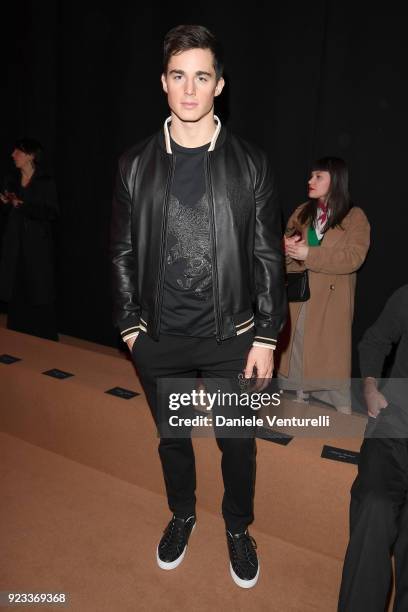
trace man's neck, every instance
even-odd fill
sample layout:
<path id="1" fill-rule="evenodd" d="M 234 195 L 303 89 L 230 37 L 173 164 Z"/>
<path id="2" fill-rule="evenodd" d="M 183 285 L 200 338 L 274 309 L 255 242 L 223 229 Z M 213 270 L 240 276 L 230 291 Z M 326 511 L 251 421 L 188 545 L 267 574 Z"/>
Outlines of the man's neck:
<path id="1" fill-rule="evenodd" d="M 182 121 L 172 113 L 172 117 L 170 129 L 170 133 L 173 140 L 180 146 L 188 148 L 196 148 L 204 145 L 208 143 L 212 140 L 216 128 L 216 124 L 213 113 L 210 113 L 197 122 L 186 122 Z"/>

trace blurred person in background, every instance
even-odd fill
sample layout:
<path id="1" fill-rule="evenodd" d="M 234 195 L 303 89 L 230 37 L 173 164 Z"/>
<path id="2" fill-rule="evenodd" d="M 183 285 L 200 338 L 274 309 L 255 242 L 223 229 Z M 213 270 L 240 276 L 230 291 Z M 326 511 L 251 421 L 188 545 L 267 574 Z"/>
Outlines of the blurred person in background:
<path id="1" fill-rule="evenodd" d="M 11 154 L 16 171 L 4 180 L 0 198 L 0 211 L 8 216 L 3 238 L 0 266 L 0 299 L 8 304 L 7 328 L 53 340 L 58 340 L 55 310 L 54 255 L 54 245 L 53 226 L 58 214 L 58 208 L 55 181 L 41 172 L 42 146 L 38 141 L 30 138 L 24 138 L 17 141 Z"/>
<path id="2" fill-rule="evenodd" d="M 378 319 L 365 333 L 359 345 L 360 366 L 369 420 L 359 457 L 358 474 L 351 488 L 350 519 L 350 537 L 344 563 L 338 611 L 343 612 L 363 611 L 382 612 L 386 609 L 392 581 L 392 554 L 395 562 L 395 594 L 393 612 L 406 612 L 408 608 L 408 412 L 407 408 L 408 384 L 408 285 L 403 285 L 390 297 Z M 389 377 L 381 380 L 386 359 L 395 345 L 396 351 Z"/>

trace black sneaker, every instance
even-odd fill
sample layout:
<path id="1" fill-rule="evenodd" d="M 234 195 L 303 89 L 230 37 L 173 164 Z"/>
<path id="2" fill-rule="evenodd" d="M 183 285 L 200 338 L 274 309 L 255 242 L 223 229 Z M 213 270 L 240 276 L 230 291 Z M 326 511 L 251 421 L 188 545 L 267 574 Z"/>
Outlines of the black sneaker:
<path id="1" fill-rule="evenodd" d="M 192 531 L 195 527 L 196 521 L 194 514 L 186 519 L 177 518 L 175 515 L 167 526 L 157 548 L 157 562 L 160 568 L 167 570 L 175 569 L 181 563 L 184 558 L 187 547 L 188 540 Z"/>
<path id="2" fill-rule="evenodd" d="M 256 585 L 259 575 L 259 564 L 256 551 L 257 546 L 255 540 L 249 534 L 247 529 L 244 533 L 232 534 L 227 530 L 227 537 L 230 559 L 230 570 L 232 578 L 237 585 L 243 588 L 250 588 Z"/>

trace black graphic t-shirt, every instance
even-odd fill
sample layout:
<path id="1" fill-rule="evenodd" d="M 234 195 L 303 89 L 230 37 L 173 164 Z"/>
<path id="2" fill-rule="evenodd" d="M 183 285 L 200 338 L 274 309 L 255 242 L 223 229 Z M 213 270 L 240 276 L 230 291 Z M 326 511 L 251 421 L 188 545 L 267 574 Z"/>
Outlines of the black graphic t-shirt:
<path id="1" fill-rule="evenodd" d="M 212 280 L 212 264 L 209 225 L 209 208 L 205 174 L 205 157 L 209 144 L 196 148 L 181 147 L 172 140 L 171 144 L 175 162 L 175 169 L 170 194 L 168 214 L 168 231 L 163 300 L 161 318 L 161 333 L 203 337 L 215 336 L 215 325 Z"/>

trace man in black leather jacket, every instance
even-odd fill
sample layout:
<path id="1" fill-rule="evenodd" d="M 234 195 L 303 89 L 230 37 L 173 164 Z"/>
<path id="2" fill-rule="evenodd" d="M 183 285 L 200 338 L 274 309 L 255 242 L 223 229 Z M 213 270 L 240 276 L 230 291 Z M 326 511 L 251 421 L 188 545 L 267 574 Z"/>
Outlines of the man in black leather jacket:
<path id="1" fill-rule="evenodd" d="M 125 153 L 120 160 L 113 204 L 111 249 L 113 263 L 115 322 L 130 350 L 161 436 L 159 447 L 169 506 L 174 514 L 157 548 L 157 562 L 162 569 L 173 569 L 183 560 L 190 534 L 195 525 L 195 467 L 190 428 L 185 436 L 166 434 L 160 429 L 162 416 L 158 391 L 159 380 L 201 376 L 210 389 L 216 380 L 227 379 L 236 384 L 240 375 L 246 378 L 256 377 L 258 389 L 265 388 L 273 373 L 273 350 L 286 315 L 286 301 L 281 244 L 281 221 L 272 172 L 263 152 L 225 130 L 214 113 L 214 98 L 222 92 L 224 82 L 218 45 L 213 35 L 201 26 L 178 26 L 167 34 L 164 43 L 164 69 L 161 83 L 168 98 L 171 115 L 160 132 Z M 255 428 L 244 428 L 235 436 L 216 429 L 217 443 L 222 453 L 222 470 L 225 489 L 222 507 L 226 527 L 232 579 L 240 586 L 247 588 L 255 585 L 259 574 L 256 546 L 247 529 L 253 518 L 255 459 Z M 233 414 L 249 416 L 252 411 L 247 409 Z M 213 406 L 213 414 L 222 412 L 222 406 Z"/>

